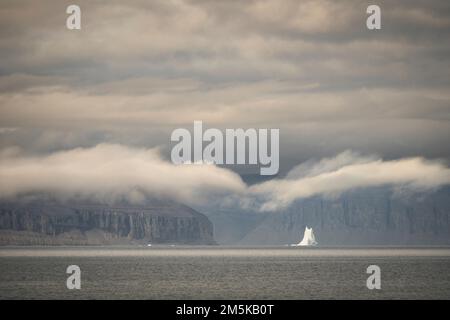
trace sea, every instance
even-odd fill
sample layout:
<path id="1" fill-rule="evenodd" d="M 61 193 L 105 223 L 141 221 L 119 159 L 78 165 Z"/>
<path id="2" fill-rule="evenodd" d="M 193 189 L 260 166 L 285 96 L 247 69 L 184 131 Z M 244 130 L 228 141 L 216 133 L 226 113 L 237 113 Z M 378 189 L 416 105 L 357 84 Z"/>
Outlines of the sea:
<path id="1" fill-rule="evenodd" d="M 112 247 L 0 247 L 0 299 L 231 299 L 235 300 L 262 299 L 450 299 L 450 247 L 291 247 L 287 246 L 267 247 L 183 246 L 140 246 Z M 72 274 L 67 272 L 68 266 L 77 265 L 80 271 L 80 289 L 68 289 L 67 280 Z M 378 267 L 379 289 L 367 286 L 368 278 L 374 275 L 370 266 Z"/>

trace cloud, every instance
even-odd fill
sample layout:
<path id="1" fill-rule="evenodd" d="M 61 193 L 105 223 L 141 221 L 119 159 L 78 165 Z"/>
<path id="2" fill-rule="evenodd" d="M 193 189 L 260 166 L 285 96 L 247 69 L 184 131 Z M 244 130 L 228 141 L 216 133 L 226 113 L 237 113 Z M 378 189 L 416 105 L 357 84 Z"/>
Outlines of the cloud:
<path id="1" fill-rule="evenodd" d="M 161 158 L 157 149 L 136 149 L 118 145 L 101 144 L 91 148 L 80 148 L 64 151 L 60 151 L 44 156 L 28 156 L 21 154 L 16 150 L 9 149 L 0 154 L 0 198 L 9 198 L 23 195 L 40 193 L 49 194 L 62 198 L 79 198 L 99 201 L 113 202 L 119 200 L 138 201 L 150 197 L 158 197 L 167 198 L 190 204 L 198 204 L 204 201 L 211 201 L 214 197 L 230 193 L 240 193 L 245 189 L 245 185 L 236 173 L 210 165 L 187 165 L 175 166 Z"/>
<path id="2" fill-rule="evenodd" d="M 222 128 L 280 128 L 281 172 L 285 173 L 294 165 L 311 158 L 329 157 L 347 149 L 379 154 L 387 159 L 417 156 L 450 159 L 450 149 L 447 138 L 450 134 L 450 53 L 450 2 L 446 0 L 414 1 L 409 0 L 379 1 L 382 11 L 382 30 L 368 31 L 365 24 L 367 2 L 352 0 L 282 0 L 217 1 L 209 0 L 100 1 L 78 0 L 82 10 L 82 30 L 70 31 L 65 28 L 67 2 L 21 0 L 0 2 L 0 127 L 17 130 L 0 130 L 0 147 L 20 146 L 31 154 L 108 143 L 143 147 L 168 146 L 170 131 L 177 127 L 191 127 L 194 120 L 202 120 L 206 125 Z"/>
<path id="3" fill-rule="evenodd" d="M 77 3 L 82 7 L 82 31 L 72 32 L 65 29 L 65 2 L 55 5 L 54 1 L 44 0 L 37 4 L 29 0 L 0 3 L 1 75 L 9 82 L 19 88 L 66 83 L 82 87 L 148 76 L 179 79 L 190 78 L 206 83 L 252 82 L 273 79 L 287 79 L 311 83 L 321 83 L 324 87 L 337 86 L 375 87 L 401 84 L 428 86 L 435 83 L 448 84 L 448 42 L 442 40 L 449 36 L 448 2 L 436 0 L 423 4 L 409 1 L 381 2 L 384 29 L 373 34 L 365 28 L 366 8 L 368 3 L 353 1 L 310 0 L 305 1 L 285 0 L 228 1 L 224 3 L 213 1 L 166 0 L 142 1 L 108 1 L 108 5 L 100 2 L 81 0 Z M 131 80 L 127 88 L 133 89 Z"/>
<path id="4" fill-rule="evenodd" d="M 343 192 L 353 189 L 382 186 L 400 186 L 412 191 L 433 189 L 450 183 L 450 169 L 439 161 L 431 161 L 418 157 L 387 161 L 374 157 L 362 157 L 355 153 L 349 152 L 344 152 L 333 158 L 320 160 L 317 164 L 307 165 L 301 165 L 295 168 L 287 175 L 286 179 L 276 179 L 256 185 L 250 187 L 249 192 L 258 197 L 262 202 L 261 210 L 276 210 L 287 206 L 297 199 L 306 198 L 317 195 L 338 195 Z"/>
<path id="5" fill-rule="evenodd" d="M 84 199 L 106 202 L 122 201 L 141 202 L 148 198 L 161 198 L 170 199 L 190 205 L 208 206 L 212 208 L 216 205 L 233 206 L 237 205 L 243 208 L 254 208 L 264 211 L 275 211 L 288 206 L 297 199 L 306 198 L 317 195 L 322 196 L 336 195 L 352 189 L 390 185 L 413 191 L 431 190 L 450 183 L 450 169 L 440 162 L 427 160 L 422 158 L 408 158 L 388 161 L 372 156 L 361 156 L 354 152 L 346 151 L 334 157 L 300 164 L 289 172 L 286 177 L 248 186 L 231 170 L 213 165 L 174 165 L 161 157 L 157 149 L 132 148 L 119 145 L 101 144 L 91 148 L 79 148 L 38 156 L 25 155 L 17 148 L 4 149 L 0 154 L 0 200 L 27 195 L 44 194 L 66 199 Z"/>

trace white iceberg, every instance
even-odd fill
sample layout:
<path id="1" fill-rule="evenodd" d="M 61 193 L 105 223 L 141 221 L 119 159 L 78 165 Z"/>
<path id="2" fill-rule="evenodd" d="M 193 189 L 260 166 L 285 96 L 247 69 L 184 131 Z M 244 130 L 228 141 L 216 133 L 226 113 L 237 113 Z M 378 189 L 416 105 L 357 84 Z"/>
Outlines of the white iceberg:
<path id="1" fill-rule="evenodd" d="M 298 244 L 294 244 L 291 246 L 314 246 L 318 244 L 315 238 L 315 236 L 312 228 L 309 228 L 306 226 L 304 233 L 303 239 Z"/>

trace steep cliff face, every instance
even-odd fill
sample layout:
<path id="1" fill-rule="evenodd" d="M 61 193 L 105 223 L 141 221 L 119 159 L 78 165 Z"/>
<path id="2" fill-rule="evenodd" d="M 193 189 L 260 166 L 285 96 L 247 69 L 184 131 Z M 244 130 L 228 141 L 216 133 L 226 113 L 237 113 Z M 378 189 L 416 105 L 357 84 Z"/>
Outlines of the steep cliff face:
<path id="1" fill-rule="evenodd" d="M 25 204 L 21 203 L 0 203 L 0 244 L 24 245 L 29 244 L 116 244 L 141 243 L 213 244 L 213 226 L 206 216 L 188 207 L 179 204 L 159 202 L 155 205 L 140 207 L 123 206 L 119 207 L 92 205 L 66 205 L 34 202 Z"/>
<path id="2" fill-rule="evenodd" d="M 269 216 L 242 239 L 240 244 L 279 244 L 296 243 L 302 239 L 305 226 L 313 227 L 319 245 L 427 245 L 450 244 L 450 189 L 445 189 L 429 194 L 401 195 L 386 188 L 378 188 L 351 192 L 334 199 L 312 198 L 299 201 L 287 209 Z"/>

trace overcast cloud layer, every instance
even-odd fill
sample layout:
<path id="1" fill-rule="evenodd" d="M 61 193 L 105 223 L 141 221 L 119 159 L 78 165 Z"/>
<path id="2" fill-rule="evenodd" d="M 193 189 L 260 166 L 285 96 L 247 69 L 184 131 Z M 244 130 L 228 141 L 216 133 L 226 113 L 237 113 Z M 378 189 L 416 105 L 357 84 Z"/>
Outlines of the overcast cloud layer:
<path id="1" fill-rule="evenodd" d="M 19 1 L 0 2 L 0 147 L 21 146 L 29 153 L 53 151 L 81 146 L 88 147 L 107 142 L 146 147 L 167 146 L 172 128 L 191 126 L 194 120 L 201 120 L 208 126 L 224 128 L 249 127 L 281 128 L 281 172 L 305 160 L 335 155 L 347 149 L 379 154 L 389 159 L 411 156 L 450 158 L 448 139 L 450 135 L 450 7 L 449 1 L 377 1 L 382 10 L 382 30 L 370 31 L 365 28 L 367 1 L 299 1 L 295 0 L 215 1 L 160 0 L 146 1 L 76 1 L 82 8 L 82 31 L 70 31 L 65 28 L 66 1 Z"/>
<path id="2" fill-rule="evenodd" d="M 147 196 L 168 196 L 186 203 L 210 202 L 226 195 L 242 204 L 255 203 L 261 210 L 274 210 L 288 205 L 296 199 L 317 195 L 331 195 L 355 188 L 388 185 L 417 189 L 432 189 L 449 183 L 450 143 L 450 2 L 446 0 L 418 1 L 376 1 L 382 11 L 382 30 L 370 31 L 365 27 L 367 1 L 340 1 L 255 0 L 245 1 L 186 0 L 118 1 L 75 1 L 82 9 L 82 30 L 70 31 L 65 28 L 67 2 L 57 1 L 0 1 L 0 197 L 5 198 L 31 192 L 49 192 L 69 196 L 93 196 L 103 201 L 120 197 L 136 202 Z M 205 127 L 230 128 L 280 128 L 280 171 L 277 179 L 249 187 L 231 170 L 211 166 L 172 166 L 166 159 L 170 149 L 170 132 L 177 127 L 192 128 L 193 120 L 202 120 Z M 369 157 L 344 150 L 354 150 Z"/>

